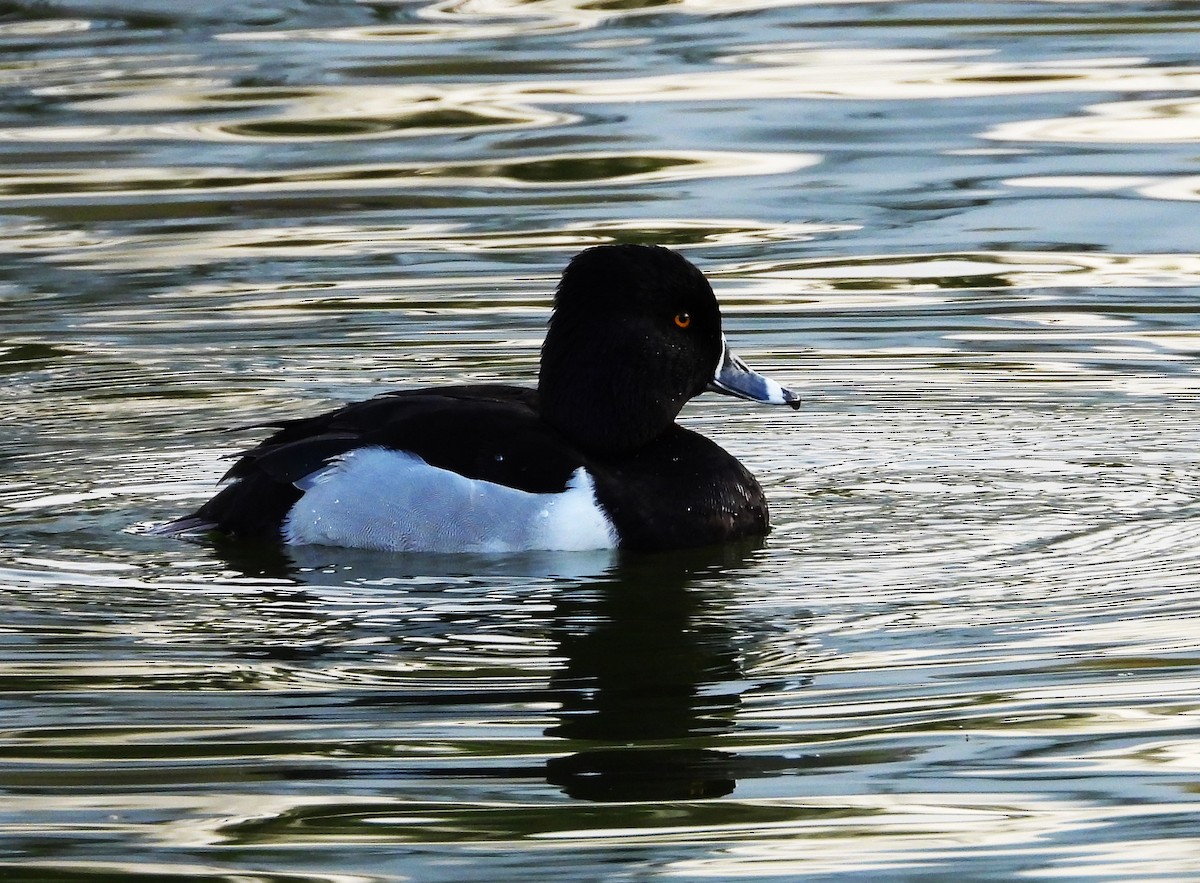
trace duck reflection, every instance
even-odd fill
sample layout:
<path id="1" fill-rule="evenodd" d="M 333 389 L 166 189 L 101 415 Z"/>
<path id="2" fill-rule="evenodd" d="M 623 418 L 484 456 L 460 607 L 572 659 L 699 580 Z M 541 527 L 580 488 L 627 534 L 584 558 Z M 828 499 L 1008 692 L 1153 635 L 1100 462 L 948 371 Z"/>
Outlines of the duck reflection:
<path id="1" fill-rule="evenodd" d="M 547 762 L 547 780 L 575 798 L 619 801 L 714 797 L 730 793 L 736 785 L 732 772 L 737 757 L 705 746 L 712 738 L 731 730 L 740 701 L 738 687 L 742 679 L 737 632 L 720 613 L 722 588 L 728 577 L 761 543 L 624 559 L 600 582 L 563 592 L 556 608 L 552 632 L 565 663 L 550 685 L 559 703 L 558 723 L 545 733 L 588 746 Z"/>
<path id="2" fill-rule="evenodd" d="M 738 594 L 731 586 L 763 543 L 756 539 L 722 547 L 643 555 L 537 553 L 518 556 L 398 556 L 383 553 L 301 547 L 273 552 L 239 546 L 219 548 L 227 564 L 247 575 L 281 578 L 292 584 L 292 601 L 319 600 L 305 591 L 353 574 L 350 584 L 397 587 L 420 583 L 419 594 L 436 599 L 442 586 L 460 585 L 467 578 L 485 593 L 504 583 L 519 597 L 523 586 L 557 584 L 547 608 L 518 606 L 529 630 L 549 639 L 559 666 L 546 686 L 527 689 L 503 699 L 523 705 L 553 702 L 555 722 L 544 734 L 561 741 L 563 753 L 536 767 L 438 766 L 436 775 L 463 778 L 499 776 L 509 780 L 543 779 L 573 798 L 594 801 L 651 801 L 710 798 L 731 794 L 739 780 L 810 768 L 816 759 L 733 753 L 716 747 L 718 738 L 733 731 L 742 693 L 751 684 L 743 669 L 743 655 L 765 638 L 759 628 L 774 629 L 735 607 Z M 401 646 L 414 637 L 433 641 L 433 647 L 449 629 L 465 635 L 494 623 L 494 617 L 461 614 L 471 607 L 470 595 L 457 595 L 463 606 L 391 623 L 389 638 Z M 406 715 L 413 712 L 413 693 L 373 690 L 346 701 L 358 709 L 404 706 Z M 496 690 L 447 692 L 442 683 L 436 702 L 496 703 Z M 295 660 L 294 633 L 287 640 L 241 651 Z M 327 660 L 338 654 L 339 640 L 321 640 L 306 646 L 304 654 Z M 787 625 L 789 643 L 796 643 L 796 622 Z"/>

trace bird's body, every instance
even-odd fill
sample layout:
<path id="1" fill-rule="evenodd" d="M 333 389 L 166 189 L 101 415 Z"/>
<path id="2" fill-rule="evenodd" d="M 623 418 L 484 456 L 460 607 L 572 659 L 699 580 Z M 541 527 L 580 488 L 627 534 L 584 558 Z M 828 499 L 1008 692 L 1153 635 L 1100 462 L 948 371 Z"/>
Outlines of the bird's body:
<path id="1" fill-rule="evenodd" d="M 796 405 L 797 396 L 747 369 L 725 348 L 715 299 L 701 273 L 672 251 L 646 246 L 606 246 L 588 250 L 573 260 L 563 277 L 543 352 L 538 389 L 496 385 L 468 385 L 393 392 L 316 416 L 278 423 L 274 434 L 243 454 L 226 476 L 227 486 L 193 514 L 167 527 L 176 532 L 214 531 L 241 538 L 402 551 L 497 552 L 537 549 L 662 549 L 713 544 L 768 532 L 767 504 L 757 480 L 733 457 L 708 439 L 675 424 L 675 416 L 686 401 L 713 385 L 739 396 Z"/>

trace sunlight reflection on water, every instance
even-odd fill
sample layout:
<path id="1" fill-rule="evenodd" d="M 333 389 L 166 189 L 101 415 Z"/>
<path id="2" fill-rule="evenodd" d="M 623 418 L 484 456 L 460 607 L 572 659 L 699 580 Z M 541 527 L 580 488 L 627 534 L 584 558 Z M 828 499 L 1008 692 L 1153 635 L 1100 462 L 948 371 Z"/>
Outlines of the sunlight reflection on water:
<path id="1" fill-rule="evenodd" d="M 985 136 L 1003 141 L 1036 142 L 1122 142 L 1142 144 L 1149 143 L 1200 142 L 1200 102 L 1194 99 L 1173 100 L 1135 101 L 1095 105 L 1085 109 L 1094 116 L 1073 118 L 1022 121 L 997 127 Z"/>

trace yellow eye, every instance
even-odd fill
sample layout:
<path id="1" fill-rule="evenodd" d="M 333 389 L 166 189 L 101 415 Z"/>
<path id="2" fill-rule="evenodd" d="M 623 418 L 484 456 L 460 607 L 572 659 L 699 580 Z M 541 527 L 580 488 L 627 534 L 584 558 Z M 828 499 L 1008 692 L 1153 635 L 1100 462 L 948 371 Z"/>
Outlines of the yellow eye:
<path id="1" fill-rule="evenodd" d="M 691 322 L 691 318 L 689 314 L 685 312 L 680 313 L 675 315 L 674 322 L 679 328 L 684 329 L 688 328 Z"/>

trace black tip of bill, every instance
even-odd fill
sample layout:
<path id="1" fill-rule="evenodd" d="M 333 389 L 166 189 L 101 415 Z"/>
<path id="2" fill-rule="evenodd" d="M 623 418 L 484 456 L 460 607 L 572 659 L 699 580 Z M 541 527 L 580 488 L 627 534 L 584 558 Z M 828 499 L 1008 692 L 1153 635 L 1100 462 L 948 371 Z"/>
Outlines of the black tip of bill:
<path id="1" fill-rule="evenodd" d="M 752 370 L 739 358 L 731 352 L 726 343 L 715 374 L 709 385 L 710 390 L 752 401 L 769 404 L 786 404 L 798 410 L 802 402 L 799 394 Z"/>

